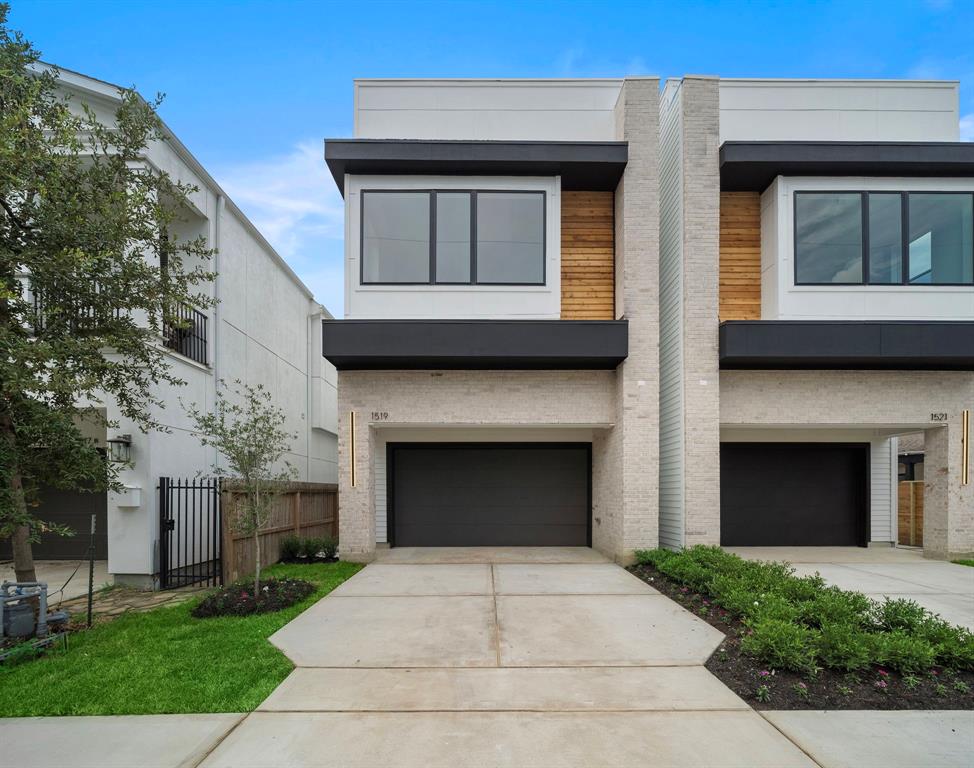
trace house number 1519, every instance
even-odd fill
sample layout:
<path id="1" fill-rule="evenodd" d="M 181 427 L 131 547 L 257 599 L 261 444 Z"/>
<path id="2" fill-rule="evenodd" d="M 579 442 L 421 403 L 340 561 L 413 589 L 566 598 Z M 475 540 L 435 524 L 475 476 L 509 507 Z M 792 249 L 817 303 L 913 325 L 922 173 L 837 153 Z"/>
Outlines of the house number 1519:
<path id="1" fill-rule="evenodd" d="M 388 420 L 389 416 L 388 412 L 371 411 L 371 421 L 383 421 Z"/>

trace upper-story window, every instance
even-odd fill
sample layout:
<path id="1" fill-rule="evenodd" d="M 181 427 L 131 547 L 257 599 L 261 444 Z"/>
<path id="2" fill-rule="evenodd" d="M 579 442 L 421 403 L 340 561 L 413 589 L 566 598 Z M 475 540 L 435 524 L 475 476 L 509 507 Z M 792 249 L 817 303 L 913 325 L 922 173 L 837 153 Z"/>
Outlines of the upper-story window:
<path id="1" fill-rule="evenodd" d="M 974 285 L 974 192 L 795 192 L 795 282 L 799 285 L 845 284 L 850 285 Z"/>
<path id="2" fill-rule="evenodd" d="M 447 190 L 363 190 L 361 198 L 361 284 L 545 285 L 545 193 L 541 191 Z"/>

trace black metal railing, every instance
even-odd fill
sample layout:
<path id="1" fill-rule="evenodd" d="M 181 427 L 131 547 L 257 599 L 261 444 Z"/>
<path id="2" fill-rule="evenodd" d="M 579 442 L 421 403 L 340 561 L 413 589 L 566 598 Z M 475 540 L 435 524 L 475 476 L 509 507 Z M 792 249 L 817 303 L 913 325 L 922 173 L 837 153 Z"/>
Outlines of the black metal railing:
<path id="1" fill-rule="evenodd" d="M 58 295 L 52 292 L 43 292 L 31 285 L 30 294 L 33 305 L 33 317 L 32 324 L 35 334 L 59 325 L 73 333 L 95 333 L 105 330 L 109 323 L 122 317 L 124 311 L 120 308 L 102 308 L 76 297 L 69 300 L 62 294 Z"/>
<path id="2" fill-rule="evenodd" d="M 202 364 L 206 365 L 208 360 L 207 337 L 207 316 L 202 312 L 188 305 L 178 305 L 170 309 L 169 316 L 163 324 L 163 339 L 166 347 L 182 355 Z"/>
<path id="3" fill-rule="evenodd" d="M 160 531 L 159 542 L 159 576 L 161 590 L 201 583 L 209 586 L 222 584 L 222 528 L 219 478 L 176 479 L 169 477 L 160 477 L 158 486 Z"/>

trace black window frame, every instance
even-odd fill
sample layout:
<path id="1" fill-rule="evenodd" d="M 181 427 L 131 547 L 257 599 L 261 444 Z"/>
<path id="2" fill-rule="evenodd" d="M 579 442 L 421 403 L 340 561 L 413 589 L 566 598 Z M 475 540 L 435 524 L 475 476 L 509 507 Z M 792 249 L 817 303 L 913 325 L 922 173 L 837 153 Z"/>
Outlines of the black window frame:
<path id="1" fill-rule="evenodd" d="M 359 285 L 364 286 L 486 286 L 543 287 L 547 285 L 547 191 L 538 189 L 476 188 L 371 188 L 360 190 L 359 211 L 359 258 L 360 264 Z M 367 195 L 377 193 L 426 193 L 429 197 L 429 279 L 425 281 L 404 282 L 392 281 L 366 281 L 364 273 L 364 230 L 366 199 Z M 540 282 L 508 282 L 478 281 L 477 276 L 477 201 L 480 194 L 515 194 L 540 195 L 542 203 L 542 272 Z M 448 194 L 468 194 L 470 198 L 470 280 L 461 282 L 436 280 L 437 193 Z"/>
<path id="2" fill-rule="evenodd" d="M 843 288 L 868 286 L 881 287 L 924 287 L 928 288 L 955 287 L 974 287 L 974 246 L 969 255 L 972 271 L 972 281 L 956 283 L 915 283 L 909 281 L 909 234 L 910 230 L 909 211 L 909 195 L 914 194 L 947 195 L 965 195 L 972 198 L 972 232 L 974 232 L 974 191 L 960 190 L 924 190 L 920 189 L 904 190 L 870 189 L 804 189 L 792 191 L 792 230 L 793 284 L 797 287 L 820 287 Z M 862 280 L 858 282 L 800 282 L 798 275 L 798 238 L 797 199 L 800 194 L 858 194 L 860 198 L 860 207 L 862 235 L 861 252 Z M 870 282 L 869 194 L 895 194 L 900 196 L 900 221 L 901 273 L 899 282 Z"/>

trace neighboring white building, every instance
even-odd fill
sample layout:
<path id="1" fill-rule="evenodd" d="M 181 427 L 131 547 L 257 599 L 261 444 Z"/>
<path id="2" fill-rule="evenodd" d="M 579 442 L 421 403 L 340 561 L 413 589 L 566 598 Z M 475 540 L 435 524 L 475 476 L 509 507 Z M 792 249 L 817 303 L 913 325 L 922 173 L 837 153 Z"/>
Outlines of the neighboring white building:
<path id="1" fill-rule="evenodd" d="M 151 147 L 145 161 L 200 190 L 191 196 L 192 216 L 177 226 L 179 237 L 204 235 L 217 252 L 210 267 L 219 274 L 207 290 L 218 300 L 215 307 L 193 315 L 193 328 L 187 333 L 164 341 L 175 373 L 187 383 L 183 388 L 165 387 L 157 393 L 166 406 L 155 416 L 170 432 L 143 433 L 124 421 L 100 440 L 130 433 L 132 468 L 122 472 L 121 479 L 128 491 L 101 499 L 86 495 L 51 495 L 52 504 L 63 505 L 51 514 L 74 525 L 79 538 L 35 544 L 35 557 L 74 557 L 87 547 L 88 513 L 94 511 L 107 522 L 96 540 L 99 555 L 107 553 L 108 569 L 116 581 L 151 586 L 159 569 L 159 522 L 157 485 L 161 476 L 189 478 L 208 473 L 220 457 L 196 438 L 181 403 L 213 408 L 218 381 L 263 384 L 287 415 L 286 428 L 298 435 L 288 459 L 302 481 L 329 483 L 337 482 L 336 369 L 321 357 L 321 320 L 332 317 L 176 136 L 169 132 L 168 142 Z M 62 69 L 60 83 L 74 104 L 86 103 L 107 121 L 111 119 L 118 102 L 119 87 Z M 117 418 L 108 405 L 108 419 Z"/>

